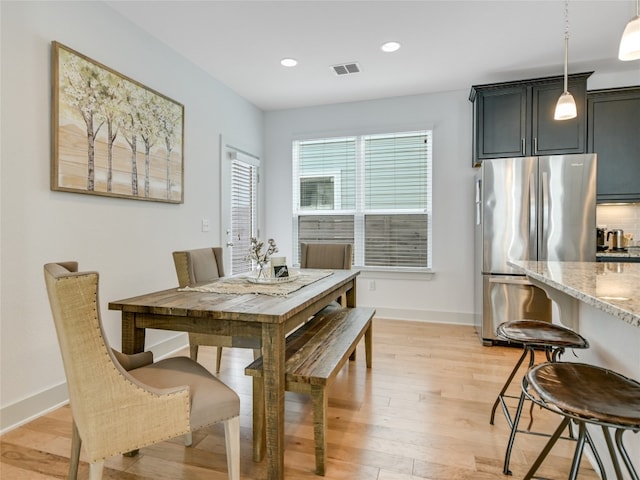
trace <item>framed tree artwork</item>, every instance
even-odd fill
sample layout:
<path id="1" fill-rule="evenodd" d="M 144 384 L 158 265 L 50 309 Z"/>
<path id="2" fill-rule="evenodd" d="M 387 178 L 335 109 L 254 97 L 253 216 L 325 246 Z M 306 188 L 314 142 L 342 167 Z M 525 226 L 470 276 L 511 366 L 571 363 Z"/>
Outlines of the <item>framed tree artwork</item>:
<path id="1" fill-rule="evenodd" d="M 183 105 L 57 42 L 52 42 L 52 143 L 51 190 L 172 203 L 183 203 L 183 151 L 184 109 Z"/>

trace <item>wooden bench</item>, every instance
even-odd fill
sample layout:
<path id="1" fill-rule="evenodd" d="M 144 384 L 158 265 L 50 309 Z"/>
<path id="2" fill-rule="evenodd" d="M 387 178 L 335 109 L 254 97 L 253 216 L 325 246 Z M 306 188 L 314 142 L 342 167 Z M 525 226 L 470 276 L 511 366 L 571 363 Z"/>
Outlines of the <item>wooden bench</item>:
<path id="1" fill-rule="evenodd" d="M 366 367 L 371 369 L 372 359 L 372 320 L 375 314 L 375 309 L 366 307 L 355 308 L 333 308 L 325 309 L 288 336 L 286 340 L 285 362 L 285 387 L 287 391 L 311 394 L 313 404 L 316 471 L 317 475 L 325 475 L 327 443 L 326 437 L 327 419 L 327 401 L 326 388 L 355 351 L 358 343 L 365 336 Z M 254 400 L 254 425 L 253 436 L 254 460 L 259 461 L 264 454 L 264 408 L 255 411 L 255 405 L 265 404 Z M 263 396 L 262 379 L 262 356 L 245 368 L 245 374 L 253 377 L 254 396 Z"/>

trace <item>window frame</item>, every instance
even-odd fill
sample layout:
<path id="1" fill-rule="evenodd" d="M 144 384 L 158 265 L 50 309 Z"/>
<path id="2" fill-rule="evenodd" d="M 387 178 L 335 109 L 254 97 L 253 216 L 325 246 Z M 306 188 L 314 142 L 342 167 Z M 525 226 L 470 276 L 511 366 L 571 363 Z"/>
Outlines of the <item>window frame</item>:
<path id="1" fill-rule="evenodd" d="M 296 262 L 299 257 L 299 223 L 300 217 L 343 215 L 353 218 L 354 230 L 354 268 L 365 271 L 373 271 L 395 273 L 432 273 L 433 253 L 432 231 L 433 227 L 432 207 L 433 171 L 433 128 L 420 127 L 396 130 L 391 132 L 365 132 L 347 135 L 342 133 L 300 137 L 292 140 L 293 207 L 292 209 L 293 253 Z M 428 145 L 426 155 L 426 177 L 429 182 L 426 187 L 426 208 L 389 209 L 385 208 L 376 208 L 366 209 L 364 198 L 366 188 L 364 144 L 370 137 L 394 137 L 409 136 L 413 134 L 427 136 Z M 313 210 L 301 209 L 300 204 L 300 178 L 313 176 L 324 177 L 335 175 L 334 178 L 340 178 L 340 171 L 314 171 L 306 172 L 300 175 L 300 145 L 307 142 L 337 141 L 351 138 L 355 138 L 355 168 L 356 172 L 355 209 Z M 366 234 L 364 226 L 366 215 L 405 215 L 407 214 L 424 214 L 426 225 L 426 266 L 384 266 L 364 265 Z M 341 196 L 341 192 L 336 188 L 334 195 Z"/>

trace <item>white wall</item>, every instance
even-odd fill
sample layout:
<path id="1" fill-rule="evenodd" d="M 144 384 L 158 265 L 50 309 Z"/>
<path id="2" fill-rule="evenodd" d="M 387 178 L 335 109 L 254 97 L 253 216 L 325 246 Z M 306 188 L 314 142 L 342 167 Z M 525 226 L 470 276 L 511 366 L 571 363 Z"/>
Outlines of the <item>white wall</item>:
<path id="1" fill-rule="evenodd" d="M 65 379 L 43 280 L 42 265 L 48 261 L 79 260 L 81 270 L 99 270 L 102 315 L 109 340 L 117 348 L 120 344 L 120 314 L 107 310 L 107 302 L 154 290 L 173 287 L 177 284 L 171 254 L 172 250 L 220 244 L 219 217 L 219 135 L 232 139 L 237 147 L 262 155 L 263 112 L 134 26 L 101 2 L 11 2 L 1 1 L 1 129 L 1 366 L 1 429 L 66 399 Z M 50 42 L 56 40 L 185 105 L 185 162 L 184 205 L 175 205 L 50 191 Z M 155 331 L 147 335 L 147 347 L 165 348 L 186 343 L 186 335 Z M 210 218 L 211 232 L 201 233 L 201 218 Z"/>
<path id="2" fill-rule="evenodd" d="M 267 235 L 275 238 L 284 254 L 291 258 L 292 244 L 291 141 L 306 136 L 388 132 L 419 128 L 433 128 L 433 233 L 433 276 L 419 275 L 396 277 L 368 272 L 361 274 L 358 292 L 358 304 L 376 307 L 379 317 L 473 324 L 473 177 L 476 171 L 471 167 L 472 105 L 468 100 L 469 90 L 464 90 L 361 102 L 266 112 L 265 153 L 268 167 L 265 173 Z M 640 69 L 636 70 L 600 75 L 596 72 L 588 80 L 588 89 L 612 88 L 640 84 Z M 375 291 L 368 290 L 370 278 L 375 281 Z"/>
<path id="3" fill-rule="evenodd" d="M 291 140 L 307 136 L 365 133 L 384 133 L 423 128 L 433 128 L 433 268 L 435 275 L 415 274 L 396 277 L 368 272 L 361 275 L 358 292 L 358 304 L 377 307 L 378 315 L 383 317 L 472 324 L 473 306 L 472 250 L 473 204 L 473 176 L 475 171 L 471 166 L 471 123 L 472 105 L 468 100 L 469 90 L 428 95 L 408 96 L 372 101 L 270 112 L 266 113 L 265 150 L 268 166 L 265 175 L 267 234 L 276 239 L 282 251 L 290 258 L 292 249 Z M 369 291 L 369 279 L 375 280 L 375 291 Z"/>

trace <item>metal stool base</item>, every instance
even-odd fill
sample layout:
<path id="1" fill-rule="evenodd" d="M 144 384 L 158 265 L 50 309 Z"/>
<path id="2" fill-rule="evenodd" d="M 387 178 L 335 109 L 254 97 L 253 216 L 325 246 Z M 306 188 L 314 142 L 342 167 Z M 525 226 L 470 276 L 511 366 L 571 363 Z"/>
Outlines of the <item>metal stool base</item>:
<path id="1" fill-rule="evenodd" d="M 510 459 L 516 434 L 521 433 L 549 437 L 549 433 L 531 431 L 532 417 L 527 430 L 519 430 L 518 426 L 524 403 L 527 399 L 523 392 L 517 397 L 506 393 L 526 358 L 529 357 L 528 368 L 531 369 L 535 363 L 536 350 L 543 351 L 547 362 L 557 362 L 567 348 L 588 348 L 588 341 L 578 334 L 567 328 L 537 320 L 515 320 L 503 323 L 497 327 L 497 334 L 506 340 L 521 343 L 523 347 L 523 351 L 503 386 L 494 403 L 491 411 L 490 424 L 494 424 L 497 407 L 501 406 L 507 422 L 511 431 L 505 455 L 503 473 L 507 475 L 513 474 L 509 469 Z M 514 416 L 512 417 L 504 398 L 520 399 Z M 563 439 L 575 440 L 572 430 L 569 428 L 569 435 L 564 437 L 558 436 Z M 599 457 L 592 446 L 594 452 L 599 462 Z"/>
<path id="2" fill-rule="evenodd" d="M 578 438 L 569 476 L 569 480 L 576 480 L 585 444 L 589 445 L 595 456 L 603 480 L 607 478 L 603 465 L 587 429 L 587 424 L 601 427 L 617 480 L 624 479 L 619 459 L 620 457 L 632 480 L 640 480 L 629 455 L 623 443 L 623 435 L 626 430 L 640 433 L 640 383 L 609 370 L 584 364 L 557 364 L 547 363 L 532 368 L 522 381 L 523 395 L 536 404 L 553 412 L 563 416 L 563 419 L 523 479 L 531 479 L 560 437 L 561 432 L 573 421 L 578 427 Z M 622 393 L 620 403 L 611 403 L 612 397 L 607 393 L 612 391 Z M 595 383 L 605 395 L 599 397 L 596 389 L 589 393 L 589 388 Z M 615 429 L 615 444 L 612 439 L 610 429 Z M 601 405 L 614 407 L 597 410 Z M 589 404 L 585 399 L 596 399 Z M 579 399 L 575 392 L 580 392 Z"/>

